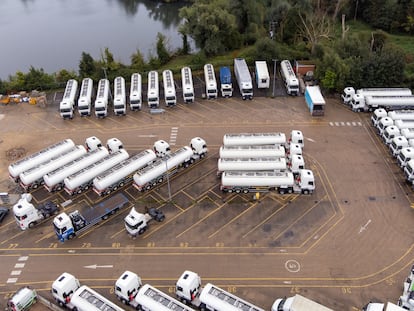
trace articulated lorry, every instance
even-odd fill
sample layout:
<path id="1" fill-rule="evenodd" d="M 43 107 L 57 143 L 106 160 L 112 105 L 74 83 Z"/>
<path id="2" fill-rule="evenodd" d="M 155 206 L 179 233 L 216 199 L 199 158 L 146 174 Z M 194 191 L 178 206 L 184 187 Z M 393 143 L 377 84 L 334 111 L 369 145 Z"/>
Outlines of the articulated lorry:
<path id="1" fill-rule="evenodd" d="M 349 105 L 353 102 L 357 102 L 366 97 L 367 96 L 401 96 L 412 95 L 412 91 L 408 88 L 365 88 L 356 90 L 352 87 L 347 87 L 343 90 L 343 94 L 341 95 L 344 104 Z"/>
<path id="2" fill-rule="evenodd" d="M 286 153 L 285 147 L 281 145 L 243 145 L 241 146 L 237 145 L 232 146 L 221 146 L 219 150 L 219 157 L 223 159 L 226 158 L 244 158 L 265 157 L 285 157 Z"/>
<path id="3" fill-rule="evenodd" d="M 98 82 L 98 86 L 97 93 L 94 105 L 95 107 L 95 116 L 98 118 L 105 118 L 108 114 L 109 97 L 110 89 L 110 85 L 109 80 L 106 79 L 102 79 Z"/>
<path id="4" fill-rule="evenodd" d="M 194 91 L 193 80 L 192 75 L 191 68 L 186 66 L 181 69 L 182 86 L 183 98 L 184 102 L 186 103 L 190 103 L 194 102 L 195 98 Z"/>
<path id="5" fill-rule="evenodd" d="M 85 147 L 81 145 L 78 145 L 50 159 L 49 160 L 29 169 L 29 170 L 22 172 L 19 177 L 20 181 L 19 184 L 26 192 L 31 190 L 36 189 L 44 184 L 44 175 L 86 154 L 87 152 Z"/>
<path id="6" fill-rule="evenodd" d="M 32 195 L 28 193 L 24 193 L 19 200 L 13 207 L 13 214 L 18 226 L 22 230 L 26 230 L 27 228 L 31 228 L 45 220 L 58 213 L 59 209 L 58 205 L 51 201 L 47 201 L 41 204 L 36 207 L 31 203 L 32 199 Z"/>
<path id="7" fill-rule="evenodd" d="M 196 273 L 186 269 L 176 282 L 175 291 L 176 296 L 184 303 L 192 306 L 200 310 L 206 310 L 213 311 L 217 310 L 236 311 L 244 310 L 259 311 L 264 311 L 264 310 L 241 298 L 220 288 L 217 286 L 209 283 L 202 287 L 200 276 Z"/>
<path id="8" fill-rule="evenodd" d="M 148 209 L 146 213 L 140 213 L 133 207 L 128 215 L 124 219 L 125 226 L 126 230 L 130 236 L 135 237 L 144 233 L 148 228 L 150 221 L 153 220 L 160 222 L 164 221 L 165 217 L 163 213 L 156 208 L 152 208 Z"/>
<path id="9" fill-rule="evenodd" d="M 154 151 L 150 149 L 147 149 L 123 161 L 109 169 L 100 174 L 93 179 L 93 190 L 100 196 L 107 195 L 114 191 L 115 191 L 127 184 L 133 180 L 133 176 L 135 172 L 149 164 L 153 162 L 157 158 Z"/>
<path id="10" fill-rule="evenodd" d="M 61 191 L 64 187 L 64 179 L 69 176 L 83 169 L 92 164 L 97 162 L 109 154 L 108 150 L 104 147 L 101 146 L 96 149 L 88 152 L 82 156 L 48 173 L 43 176 L 44 183 L 44 187 L 50 192 Z"/>
<path id="11" fill-rule="evenodd" d="M 114 99 L 113 104 L 114 114 L 118 116 L 121 115 L 126 115 L 126 98 L 125 79 L 121 76 L 119 76 L 114 79 Z"/>
<path id="12" fill-rule="evenodd" d="M 92 95 L 93 91 L 93 80 L 90 78 L 83 78 L 80 90 L 80 95 L 78 101 L 78 111 L 80 116 L 90 116 L 91 114 Z"/>
<path id="13" fill-rule="evenodd" d="M 82 233 L 87 231 L 100 222 L 107 219 L 109 216 L 114 214 L 129 204 L 128 198 L 122 193 L 118 193 L 92 206 L 85 206 L 80 210 L 76 210 L 68 214 L 63 212 L 56 216 L 53 221 L 54 229 L 58 239 L 62 242 L 73 238 L 80 235 Z"/>
<path id="14" fill-rule="evenodd" d="M 359 99 L 356 94 L 356 99 L 352 101 L 351 107 L 354 112 L 371 112 L 378 108 L 383 108 L 388 111 L 394 110 L 413 109 L 414 107 L 414 95 L 402 95 L 398 96 L 394 95 L 384 96 L 364 96 L 366 97 L 359 96 Z"/>
<path id="15" fill-rule="evenodd" d="M 131 76 L 131 82 L 129 98 L 130 106 L 131 111 L 141 110 L 142 106 L 142 78 L 141 74 L 137 73 L 133 73 Z"/>
<path id="16" fill-rule="evenodd" d="M 77 92 L 78 84 L 77 80 L 71 79 L 67 81 L 62 101 L 60 103 L 60 116 L 64 119 L 72 119 L 74 114 L 75 101 Z"/>
<path id="17" fill-rule="evenodd" d="M 221 68 L 220 66 L 220 88 L 222 96 L 223 97 L 231 97 L 233 92 L 232 80 L 230 68 L 226 66 L 222 66 Z"/>
<path id="18" fill-rule="evenodd" d="M 148 72 L 148 77 L 147 98 L 148 103 L 148 107 L 151 109 L 158 108 L 159 104 L 159 76 L 157 71 L 153 70 Z"/>
<path id="19" fill-rule="evenodd" d="M 206 98 L 209 99 L 214 99 L 218 97 L 217 83 L 214 70 L 214 66 L 211 64 L 205 64 L 204 67 L 205 88 L 206 92 Z"/>
<path id="20" fill-rule="evenodd" d="M 66 139 L 45 148 L 37 152 L 15 162 L 9 165 L 8 169 L 9 173 L 9 176 L 14 182 L 18 183 L 20 174 L 25 171 L 39 164 L 43 163 L 56 156 L 60 154 L 69 150 L 75 146 L 74 142 L 70 139 Z"/>
<path id="21" fill-rule="evenodd" d="M 249 69 L 245 60 L 246 59 L 240 58 L 235 58 L 234 61 L 234 71 L 236 79 L 238 84 L 239 90 L 243 100 L 247 99 L 252 100 L 253 98 L 253 86 L 251 77 Z"/>
<path id="22" fill-rule="evenodd" d="M 299 171 L 295 179 L 293 172 L 258 171 L 248 172 L 238 171 L 236 172 L 232 171 L 224 172 L 221 177 L 221 182 L 220 189 L 224 192 L 233 193 L 266 192 L 276 190 L 281 194 L 290 193 L 312 194 L 315 188 L 315 180 L 312 170 L 304 169 Z"/>
<path id="23" fill-rule="evenodd" d="M 71 299 L 73 295 L 76 291 L 81 286 L 79 281 L 76 277 L 64 271 L 52 284 L 51 292 L 54 299 L 59 306 L 70 310 L 74 310 L 75 306 L 71 303 Z"/>
<path id="24" fill-rule="evenodd" d="M 175 84 L 172 71 L 170 70 L 164 70 L 163 73 L 163 78 L 164 94 L 165 104 L 167 107 L 174 106 L 176 105 L 177 101 L 176 93 Z"/>
<path id="25" fill-rule="evenodd" d="M 298 294 L 294 295 L 296 296 L 286 298 L 282 298 L 276 299 L 271 308 L 271 311 L 333 311 L 333 310 L 316 302 Z"/>
<path id="26" fill-rule="evenodd" d="M 312 116 L 322 116 L 324 115 L 325 105 L 325 100 L 323 96 L 319 87 L 320 86 L 306 86 L 305 91 L 305 101 L 307 105 Z"/>
<path id="27" fill-rule="evenodd" d="M 137 190 L 142 191 L 149 190 L 153 187 L 162 182 L 182 169 L 188 167 L 197 161 L 204 158 L 208 151 L 205 140 L 199 137 L 196 137 L 191 140 L 190 146 L 185 146 L 171 153 L 166 154 L 162 159 L 159 159 L 136 172 L 133 177 L 134 181 L 134 186 Z"/>
<path id="28" fill-rule="evenodd" d="M 87 190 L 92 187 L 93 183 L 93 179 L 100 174 L 120 163 L 121 161 L 126 160 L 129 156 L 128 152 L 124 149 L 121 149 L 109 154 L 103 158 L 96 162 L 70 175 L 64 179 L 64 188 L 67 193 L 71 195 L 79 194 Z"/>
<path id="29" fill-rule="evenodd" d="M 289 60 L 282 60 L 280 64 L 280 69 L 281 75 L 284 81 L 285 87 L 288 95 L 299 95 L 299 81 L 293 69 Z"/>
<path id="30" fill-rule="evenodd" d="M 266 61 L 255 61 L 255 72 L 256 84 L 258 88 L 269 88 L 270 84 L 270 77 Z"/>
<path id="31" fill-rule="evenodd" d="M 285 133 L 277 132 L 269 133 L 245 133 L 225 134 L 223 137 L 223 146 L 242 146 L 265 145 L 285 145 L 287 141 Z"/>

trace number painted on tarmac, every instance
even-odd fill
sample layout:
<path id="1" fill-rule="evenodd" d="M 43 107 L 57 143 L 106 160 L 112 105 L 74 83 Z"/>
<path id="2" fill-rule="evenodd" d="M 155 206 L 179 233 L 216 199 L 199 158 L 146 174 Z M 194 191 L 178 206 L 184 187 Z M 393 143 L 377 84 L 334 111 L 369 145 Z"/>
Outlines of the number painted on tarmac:
<path id="1" fill-rule="evenodd" d="M 112 248 L 120 248 L 121 247 L 121 243 L 119 242 L 114 242 L 116 243 L 112 243 Z"/>
<path id="2" fill-rule="evenodd" d="M 155 247 L 155 242 L 148 242 L 147 245 L 147 247 Z"/>
<path id="3" fill-rule="evenodd" d="M 83 243 L 82 246 L 82 248 L 90 248 L 91 247 L 91 243 Z"/>
<path id="4" fill-rule="evenodd" d="M 237 291 L 237 287 L 233 286 L 229 286 L 228 288 L 227 286 L 227 291 L 230 293 L 236 293 Z"/>
<path id="5" fill-rule="evenodd" d="M 345 294 L 351 294 L 352 292 L 350 287 L 342 287 L 342 293 Z"/>
<path id="6" fill-rule="evenodd" d="M 58 246 L 58 244 L 56 243 L 50 243 L 49 246 L 49 248 L 57 248 Z"/>

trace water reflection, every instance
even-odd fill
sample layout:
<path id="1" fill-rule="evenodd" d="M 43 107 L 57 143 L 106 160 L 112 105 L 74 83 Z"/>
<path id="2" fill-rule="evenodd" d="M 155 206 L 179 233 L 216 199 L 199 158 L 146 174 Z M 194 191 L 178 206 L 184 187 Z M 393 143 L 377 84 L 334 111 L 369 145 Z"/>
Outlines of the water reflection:
<path id="1" fill-rule="evenodd" d="M 2 51 L 2 57 L 4 61 L 0 69 L 0 78 L 4 78 L 19 71 L 27 72 L 31 65 L 35 68 L 42 68 L 49 73 L 57 72 L 62 69 L 77 70 L 82 52 L 89 53 L 94 59 L 98 59 L 102 50 L 107 47 L 113 54 L 115 59 L 129 65 L 131 55 L 138 50 L 146 57 L 154 51 L 158 31 L 165 35 L 169 47 L 173 50 L 181 47 L 182 41 L 178 28 L 180 23 L 179 10 L 184 4 L 170 4 L 148 0 L 52 0 L 0 0 L 0 12 L 19 12 L 18 20 L 8 13 L 0 22 L 0 32 L 3 42 L 9 42 L 9 46 L 30 46 L 30 52 L 22 49 L 7 49 Z"/>

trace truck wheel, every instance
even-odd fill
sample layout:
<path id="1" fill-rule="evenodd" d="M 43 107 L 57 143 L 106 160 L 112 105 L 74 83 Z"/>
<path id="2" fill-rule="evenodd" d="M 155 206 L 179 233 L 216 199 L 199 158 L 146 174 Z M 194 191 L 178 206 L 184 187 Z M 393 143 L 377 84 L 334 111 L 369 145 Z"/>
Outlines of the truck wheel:
<path id="1" fill-rule="evenodd" d="M 73 233 L 69 235 L 68 238 L 69 240 L 74 238 L 75 236 Z"/>
<path id="2" fill-rule="evenodd" d="M 46 213 L 45 216 L 45 218 L 49 218 L 50 217 L 50 213 Z"/>
<path id="3" fill-rule="evenodd" d="M 305 189 L 304 191 L 303 189 L 303 194 L 308 195 L 309 194 L 309 190 Z"/>
<path id="4" fill-rule="evenodd" d="M 127 305 L 128 303 L 128 301 L 126 299 L 122 298 L 121 301 L 123 304 Z"/>
<path id="5" fill-rule="evenodd" d="M 291 188 L 289 188 L 288 191 L 289 194 L 292 194 L 293 193 L 293 189 Z"/>
<path id="6" fill-rule="evenodd" d="M 279 190 L 279 194 L 283 194 L 281 195 L 285 194 L 285 189 L 281 188 Z"/>
<path id="7" fill-rule="evenodd" d="M 104 220 L 108 219 L 108 215 L 105 215 L 101 218 Z"/>
<path id="8" fill-rule="evenodd" d="M 31 228 L 33 228 L 35 226 L 35 222 L 30 222 L 32 223 L 29 223 L 28 227 Z"/>
<path id="9" fill-rule="evenodd" d="M 146 230 L 146 228 L 141 228 L 138 233 L 139 235 L 143 234 Z"/>
<path id="10" fill-rule="evenodd" d="M 59 301 L 58 300 L 58 304 L 62 309 L 65 305 L 63 302 Z"/>

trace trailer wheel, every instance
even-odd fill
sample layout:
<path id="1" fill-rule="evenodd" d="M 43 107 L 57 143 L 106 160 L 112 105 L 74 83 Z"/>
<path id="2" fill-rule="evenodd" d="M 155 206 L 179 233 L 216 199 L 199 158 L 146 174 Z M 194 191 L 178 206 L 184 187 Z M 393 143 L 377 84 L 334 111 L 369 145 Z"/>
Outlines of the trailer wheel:
<path id="1" fill-rule="evenodd" d="M 293 193 L 293 189 L 291 188 L 289 188 L 288 191 L 289 194 L 292 194 Z"/>
<path id="2" fill-rule="evenodd" d="M 89 189 L 89 185 L 86 185 L 84 188 L 84 190 L 88 190 Z"/>
<path id="3" fill-rule="evenodd" d="M 146 190 L 150 190 L 151 189 L 151 185 L 147 185 L 145 188 Z"/>
<path id="4" fill-rule="evenodd" d="M 163 178 L 161 176 L 157 181 L 158 183 L 162 183 L 163 182 Z"/>
<path id="5" fill-rule="evenodd" d="M 119 185 L 119 187 L 123 187 L 124 186 L 124 182 L 121 182 Z"/>
<path id="6" fill-rule="evenodd" d="M 236 189 L 235 191 L 237 194 L 241 193 L 241 190 L 240 189 Z"/>
<path id="7" fill-rule="evenodd" d="M 56 191 L 58 191 L 62 190 L 62 186 L 60 185 L 56 187 Z"/>
<path id="8" fill-rule="evenodd" d="M 108 219 L 108 215 L 107 214 L 103 216 L 102 219 L 104 220 Z"/>
<path id="9" fill-rule="evenodd" d="M 229 189 L 225 192 L 232 193 L 233 191 L 233 189 Z"/>
<path id="10" fill-rule="evenodd" d="M 80 194 L 82 193 L 82 189 L 78 189 L 80 190 L 76 190 L 78 191 L 75 193 Z"/>
<path id="11" fill-rule="evenodd" d="M 246 194 L 250 191 L 247 189 L 243 189 L 243 193 Z"/>
<path id="12" fill-rule="evenodd" d="M 279 188 L 279 194 L 285 194 L 285 189 L 281 188 Z"/>
<path id="13" fill-rule="evenodd" d="M 36 183 L 32 185 L 33 190 L 34 189 L 37 189 L 39 185 Z"/>

